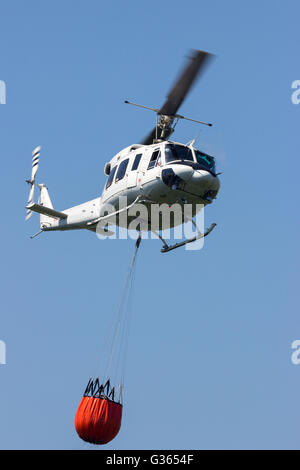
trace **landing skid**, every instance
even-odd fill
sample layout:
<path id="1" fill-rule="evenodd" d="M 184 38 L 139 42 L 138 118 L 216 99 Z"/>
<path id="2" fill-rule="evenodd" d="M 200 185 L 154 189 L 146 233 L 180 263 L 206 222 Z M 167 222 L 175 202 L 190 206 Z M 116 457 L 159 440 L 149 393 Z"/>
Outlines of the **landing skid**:
<path id="1" fill-rule="evenodd" d="M 156 232 L 153 232 L 160 238 L 163 243 L 163 246 L 161 250 L 162 253 L 165 253 L 185 245 L 193 242 L 197 240 L 206 237 L 214 228 L 218 224 L 214 223 L 204 232 L 204 234 L 199 231 L 198 231 L 197 235 L 191 238 L 175 244 L 173 245 L 168 245 L 166 242 L 160 234 Z"/>

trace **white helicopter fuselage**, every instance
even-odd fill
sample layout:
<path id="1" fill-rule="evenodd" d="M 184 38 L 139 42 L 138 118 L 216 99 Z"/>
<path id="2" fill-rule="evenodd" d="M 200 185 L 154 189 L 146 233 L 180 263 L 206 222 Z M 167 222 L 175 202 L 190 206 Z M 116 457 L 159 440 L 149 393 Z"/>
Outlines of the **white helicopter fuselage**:
<path id="1" fill-rule="evenodd" d="M 199 152 L 191 146 L 187 146 L 173 142 L 165 141 L 149 145 L 133 145 L 126 148 L 113 157 L 109 163 L 105 165 L 105 173 L 109 176 L 101 196 L 76 206 L 63 210 L 64 218 L 52 217 L 45 214 L 41 216 L 41 231 L 85 229 L 94 230 L 103 212 L 103 208 L 108 204 L 114 207 L 117 214 L 119 209 L 120 197 L 126 198 L 128 206 L 132 205 L 138 198 L 146 204 L 192 204 L 196 211 L 197 205 L 206 205 L 211 203 L 218 193 L 220 185 L 219 179 L 212 169 L 208 168 L 207 162 L 209 157 L 211 163 L 213 158 Z M 48 206 L 49 202 L 43 198 L 43 184 L 41 190 L 41 205 Z M 117 224 L 122 225 L 121 219 L 117 218 Z M 179 159 L 180 155 L 185 158 Z M 130 222 L 130 218 L 126 219 Z"/>
<path id="2" fill-rule="evenodd" d="M 209 169 L 206 162 L 212 163 L 212 157 L 199 152 L 191 146 L 187 146 L 174 142 L 164 141 L 148 145 L 133 145 L 126 148 L 113 157 L 109 163 L 105 165 L 105 172 L 108 178 L 101 196 L 76 206 L 64 210 L 58 214 L 63 214 L 64 218 L 52 217 L 45 213 L 41 215 L 41 231 L 49 231 L 83 229 L 95 230 L 104 208 L 108 204 L 115 208 L 117 214 L 119 210 L 120 197 L 125 198 L 129 207 L 138 199 L 145 204 L 165 204 L 171 205 L 177 203 L 181 205 L 192 204 L 196 213 L 197 205 L 206 205 L 211 203 L 219 191 L 220 183 L 214 169 Z M 41 190 L 40 204 L 47 207 L 52 205 L 45 186 L 40 184 Z M 117 225 L 122 225 L 121 218 L 116 218 Z M 128 224 L 131 218 L 127 218 Z"/>

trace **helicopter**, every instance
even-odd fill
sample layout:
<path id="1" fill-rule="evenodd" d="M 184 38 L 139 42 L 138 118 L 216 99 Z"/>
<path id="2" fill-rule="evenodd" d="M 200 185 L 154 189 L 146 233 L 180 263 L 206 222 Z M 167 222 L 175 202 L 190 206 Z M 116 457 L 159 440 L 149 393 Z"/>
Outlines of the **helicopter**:
<path id="1" fill-rule="evenodd" d="M 208 235 L 216 227 L 214 222 L 206 231 L 200 231 L 193 219 L 200 209 L 210 204 L 216 199 L 220 185 L 214 157 L 195 148 L 195 139 L 186 145 L 169 139 L 179 120 L 183 119 L 211 127 L 211 123 L 188 118 L 176 113 L 196 79 L 205 68 L 212 56 L 209 52 L 194 50 L 179 77 L 170 91 L 165 102 L 161 108 L 153 108 L 125 100 L 125 103 L 152 111 L 156 114 L 155 126 L 141 142 L 128 146 L 116 154 L 104 167 L 104 173 L 108 177 L 101 196 L 73 207 L 60 211 L 54 209 L 46 185 L 36 183 L 36 175 L 39 164 L 41 146 L 36 147 L 32 153 L 32 170 L 31 179 L 25 181 L 31 186 L 27 206 L 26 221 L 36 212 L 40 214 L 40 231 L 30 238 L 34 238 L 42 232 L 85 229 L 106 235 L 112 234 L 108 226 L 118 225 L 129 229 L 133 219 L 132 210 L 139 206 L 147 209 L 147 215 L 139 220 L 139 230 L 152 231 L 160 238 L 163 244 L 161 252 L 166 252 L 195 241 Z M 187 221 L 183 211 L 180 217 L 159 218 L 154 229 L 152 223 L 152 207 L 164 205 L 170 208 L 175 205 L 182 209 L 187 205 L 191 206 L 190 220 L 196 229 L 196 235 L 185 239 L 173 245 L 169 245 L 160 232 L 167 228 L 174 227 Z M 39 203 L 34 202 L 34 187 L 39 187 L 40 192 Z"/>

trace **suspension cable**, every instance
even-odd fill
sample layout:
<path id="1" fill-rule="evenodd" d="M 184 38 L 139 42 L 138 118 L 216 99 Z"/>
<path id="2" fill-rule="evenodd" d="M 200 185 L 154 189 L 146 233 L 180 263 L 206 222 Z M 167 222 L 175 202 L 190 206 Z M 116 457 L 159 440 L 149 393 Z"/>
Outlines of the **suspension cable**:
<path id="1" fill-rule="evenodd" d="M 130 303 L 133 286 L 135 268 L 138 250 L 141 242 L 141 233 L 136 242 L 133 257 L 132 257 L 122 294 L 121 294 L 117 312 L 117 320 L 114 328 L 114 332 L 111 344 L 110 352 L 105 373 L 103 378 L 107 380 L 111 371 L 113 362 L 115 359 L 115 370 L 116 376 L 120 371 L 121 385 L 123 385 L 124 377 L 124 373 L 127 351 L 129 331 L 129 326 L 131 315 L 129 302 Z"/>

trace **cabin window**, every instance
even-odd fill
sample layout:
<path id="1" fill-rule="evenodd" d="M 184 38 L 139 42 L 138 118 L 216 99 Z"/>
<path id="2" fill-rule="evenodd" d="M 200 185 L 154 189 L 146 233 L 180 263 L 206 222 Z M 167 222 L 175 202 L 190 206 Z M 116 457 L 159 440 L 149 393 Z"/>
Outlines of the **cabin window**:
<path id="1" fill-rule="evenodd" d="M 142 156 L 142 154 L 137 154 L 134 161 L 132 166 L 131 171 L 137 170 Z"/>
<path id="2" fill-rule="evenodd" d="M 160 150 L 155 150 L 152 155 L 148 166 L 148 169 L 154 168 L 156 165 L 160 157 Z"/>
<path id="3" fill-rule="evenodd" d="M 130 159 L 125 159 L 127 160 L 123 160 L 120 164 L 116 175 L 116 182 L 120 181 L 125 175 L 129 160 Z"/>
<path id="4" fill-rule="evenodd" d="M 115 166 L 111 171 L 108 178 L 106 185 L 106 189 L 108 189 L 111 185 L 113 181 L 113 180 L 116 170 L 117 167 Z"/>

